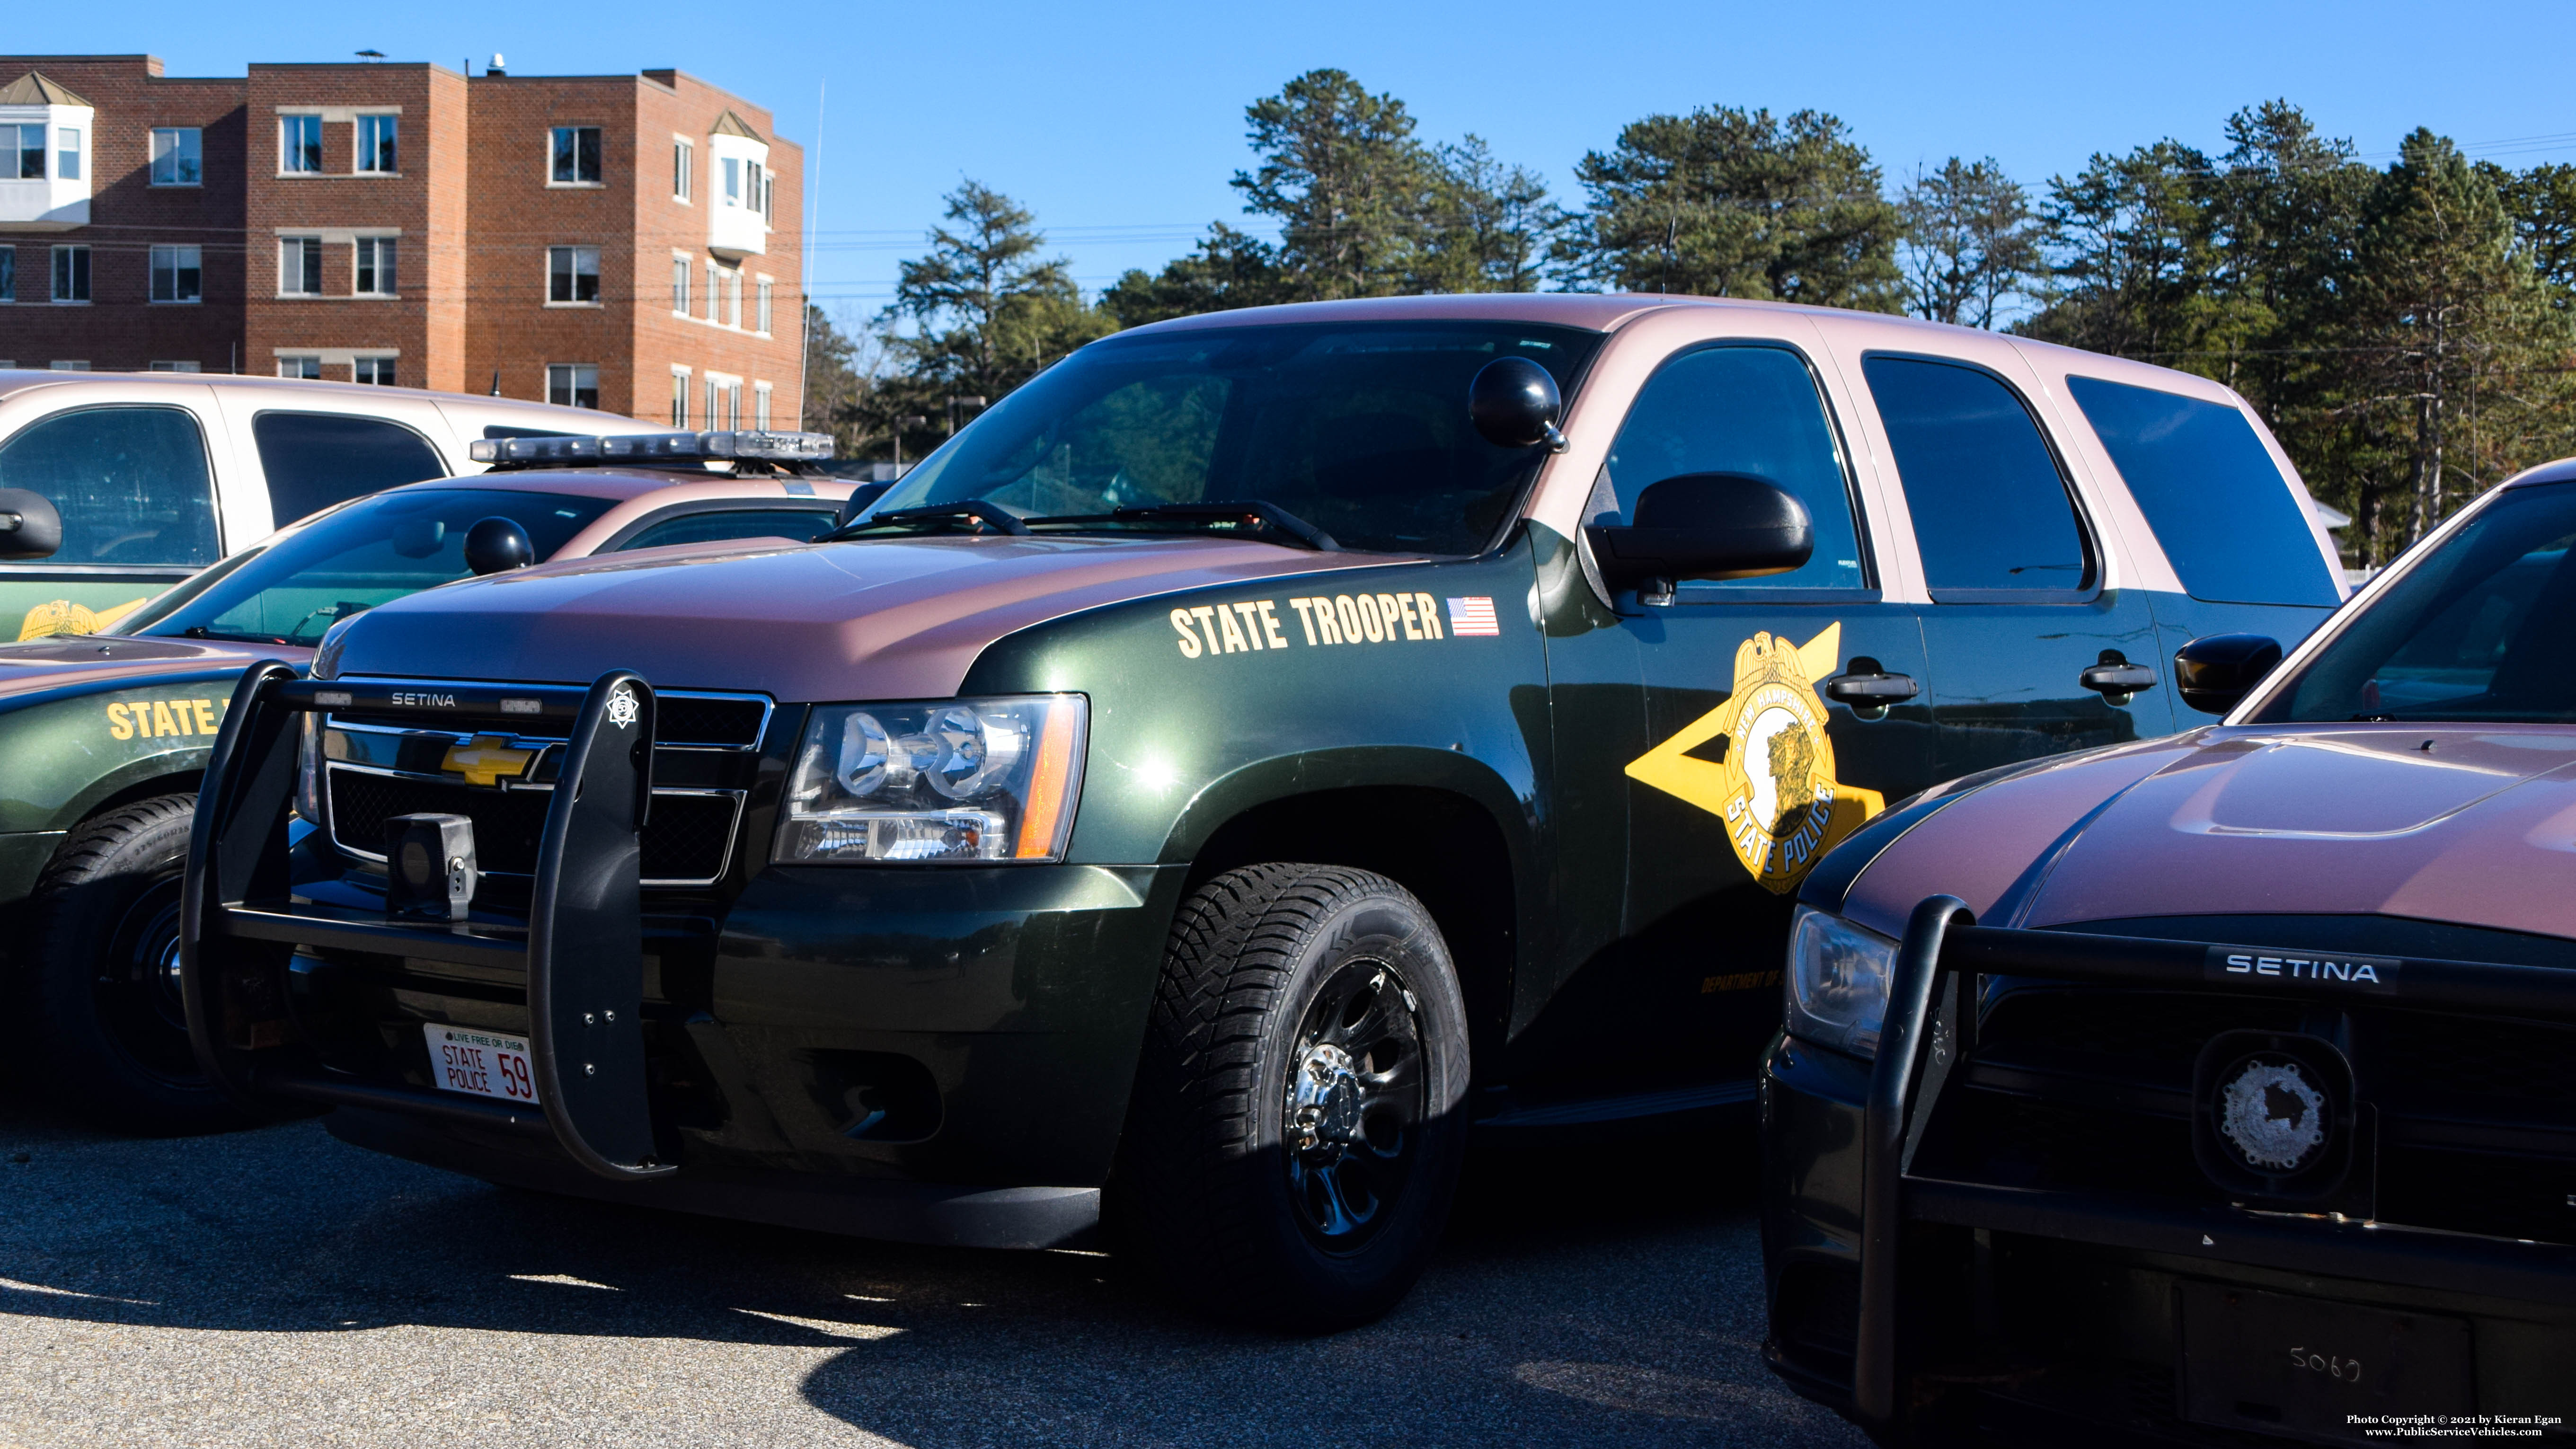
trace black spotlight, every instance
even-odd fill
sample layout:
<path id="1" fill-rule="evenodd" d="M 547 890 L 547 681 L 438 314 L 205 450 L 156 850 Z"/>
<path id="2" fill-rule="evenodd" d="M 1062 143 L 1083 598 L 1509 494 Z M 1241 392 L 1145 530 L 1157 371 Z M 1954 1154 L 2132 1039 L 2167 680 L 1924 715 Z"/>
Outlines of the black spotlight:
<path id="1" fill-rule="evenodd" d="M 454 922 L 467 919 L 478 879 L 473 827 L 470 818 L 454 814 L 424 813 L 389 817 L 384 823 L 389 873 L 387 912 L 396 917 Z"/>

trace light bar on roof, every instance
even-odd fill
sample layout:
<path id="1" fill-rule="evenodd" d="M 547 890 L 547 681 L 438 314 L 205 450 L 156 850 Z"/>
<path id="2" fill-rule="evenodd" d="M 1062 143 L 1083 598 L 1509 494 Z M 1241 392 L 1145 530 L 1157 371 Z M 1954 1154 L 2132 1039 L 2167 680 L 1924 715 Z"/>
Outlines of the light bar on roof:
<path id="1" fill-rule="evenodd" d="M 602 437 L 550 436 L 476 440 L 469 444 L 469 454 L 475 462 L 487 464 L 571 463 L 619 461 L 752 459 L 790 461 L 826 461 L 834 455 L 832 437 L 817 432 L 731 431 L 677 432 Z"/>

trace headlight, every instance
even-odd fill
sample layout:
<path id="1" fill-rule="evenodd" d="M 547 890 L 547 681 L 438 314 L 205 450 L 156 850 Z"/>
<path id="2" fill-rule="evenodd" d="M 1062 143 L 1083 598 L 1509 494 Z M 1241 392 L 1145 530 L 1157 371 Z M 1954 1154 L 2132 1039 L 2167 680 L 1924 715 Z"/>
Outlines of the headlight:
<path id="1" fill-rule="evenodd" d="M 1793 1035 L 1816 1044 L 1867 1057 L 1876 1052 L 1897 942 L 1829 913 L 1801 906 L 1793 918 L 1786 975 L 1788 1026 Z"/>
<path id="2" fill-rule="evenodd" d="M 1052 861 L 1063 855 L 1078 798 L 1087 727 L 1087 700 L 1078 694 L 913 703 L 817 706 L 809 719 L 783 805 L 773 856 L 779 863 L 860 863 L 886 861 Z"/>

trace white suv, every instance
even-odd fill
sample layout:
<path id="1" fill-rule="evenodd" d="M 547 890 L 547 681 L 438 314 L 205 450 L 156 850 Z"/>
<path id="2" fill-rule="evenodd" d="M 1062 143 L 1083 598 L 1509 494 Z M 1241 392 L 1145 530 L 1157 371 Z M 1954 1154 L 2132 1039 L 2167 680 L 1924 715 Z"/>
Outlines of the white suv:
<path id="1" fill-rule="evenodd" d="M 0 562 L 0 641 L 94 632 L 203 566 L 333 502 L 402 483 L 483 471 L 467 454 L 470 441 L 490 437 L 634 431 L 635 423 L 615 415 L 520 401 L 351 384 L 229 376 L 0 371 L 0 486 L 42 495 L 61 516 L 61 545 L 47 556 Z"/>

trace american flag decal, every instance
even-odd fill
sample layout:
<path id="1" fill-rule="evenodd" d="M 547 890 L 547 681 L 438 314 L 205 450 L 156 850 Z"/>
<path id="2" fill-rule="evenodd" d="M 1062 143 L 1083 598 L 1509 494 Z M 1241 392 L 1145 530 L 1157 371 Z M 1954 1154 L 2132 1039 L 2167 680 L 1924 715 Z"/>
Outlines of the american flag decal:
<path id="1" fill-rule="evenodd" d="M 1491 596 L 1451 597 L 1446 600 L 1451 635 L 1460 637 L 1499 636 L 1499 629 L 1495 607 Z"/>

